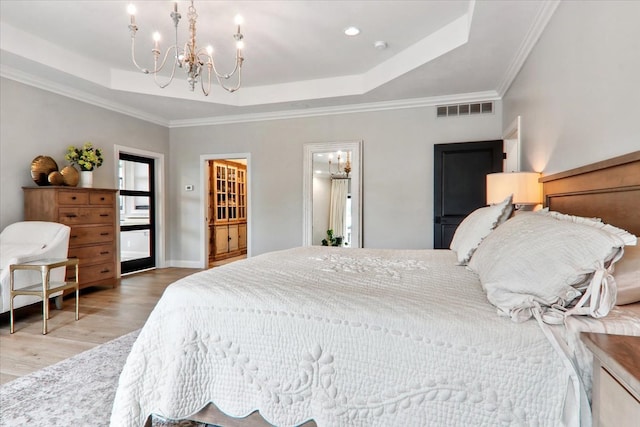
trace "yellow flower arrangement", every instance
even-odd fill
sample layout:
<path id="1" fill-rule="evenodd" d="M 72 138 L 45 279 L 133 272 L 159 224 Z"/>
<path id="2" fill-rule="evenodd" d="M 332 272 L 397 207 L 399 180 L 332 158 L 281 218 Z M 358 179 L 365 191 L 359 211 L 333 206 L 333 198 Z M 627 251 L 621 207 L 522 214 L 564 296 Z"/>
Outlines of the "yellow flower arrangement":
<path id="1" fill-rule="evenodd" d="M 69 146 L 65 158 L 68 161 L 73 164 L 77 164 L 82 171 L 91 171 L 101 166 L 103 162 L 103 159 L 101 150 L 94 148 L 90 142 L 86 142 L 82 147 L 78 148 L 74 146 Z"/>

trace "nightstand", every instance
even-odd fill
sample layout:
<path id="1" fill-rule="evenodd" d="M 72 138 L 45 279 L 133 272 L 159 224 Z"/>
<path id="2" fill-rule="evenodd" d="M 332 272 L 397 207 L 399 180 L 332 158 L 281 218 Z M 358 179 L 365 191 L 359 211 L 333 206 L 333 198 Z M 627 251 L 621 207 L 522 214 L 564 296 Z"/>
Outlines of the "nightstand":
<path id="1" fill-rule="evenodd" d="M 637 426 L 640 419 L 640 337 L 589 333 L 581 333 L 581 339 L 594 356 L 593 371 L 592 409 L 594 427 L 616 426 L 615 427 Z"/>
<path id="2" fill-rule="evenodd" d="M 46 259 L 18 264 L 10 264 L 10 333 L 14 333 L 14 315 L 13 300 L 16 295 L 32 295 L 41 297 L 43 301 L 43 335 L 47 334 L 47 321 L 49 318 L 49 296 L 54 293 L 68 289 L 75 289 L 75 320 L 79 320 L 79 292 L 78 269 L 79 262 L 78 258 L 72 258 L 68 259 Z M 41 272 L 41 283 L 40 283 L 14 290 L 14 272 L 19 270 L 35 270 Z M 66 282 L 50 282 L 50 271 L 61 267 L 75 267 L 75 280 Z"/>

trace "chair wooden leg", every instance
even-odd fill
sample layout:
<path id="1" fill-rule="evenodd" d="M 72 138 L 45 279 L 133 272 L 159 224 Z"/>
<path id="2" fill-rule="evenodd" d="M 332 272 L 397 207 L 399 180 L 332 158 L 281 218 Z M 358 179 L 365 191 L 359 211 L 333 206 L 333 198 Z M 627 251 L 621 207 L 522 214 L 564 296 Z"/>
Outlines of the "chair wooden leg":
<path id="1" fill-rule="evenodd" d="M 12 294 L 10 297 L 10 333 L 13 334 L 14 332 L 14 297 Z"/>
<path id="2" fill-rule="evenodd" d="M 49 286 L 48 282 L 49 278 L 49 274 L 43 270 L 42 275 L 42 284 L 43 290 L 42 289 L 43 314 L 43 335 L 47 335 L 47 321 L 49 318 L 49 301 L 47 293 L 47 290 Z"/>
<path id="3" fill-rule="evenodd" d="M 79 320 L 79 288 L 80 287 L 76 286 L 75 297 L 75 319 L 76 321 Z"/>
<path id="4" fill-rule="evenodd" d="M 14 272 L 12 268 L 10 271 L 10 333 L 13 334 L 14 332 L 14 296 L 13 292 L 14 288 Z"/>

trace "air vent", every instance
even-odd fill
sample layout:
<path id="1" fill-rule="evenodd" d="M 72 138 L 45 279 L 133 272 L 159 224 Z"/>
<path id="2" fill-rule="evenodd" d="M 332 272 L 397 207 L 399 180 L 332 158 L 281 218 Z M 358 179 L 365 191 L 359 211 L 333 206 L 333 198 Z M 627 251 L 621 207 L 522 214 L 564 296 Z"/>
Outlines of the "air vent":
<path id="1" fill-rule="evenodd" d="M 488 114 L 493 113 L 493 102 L 481 102 L 477 103 L 458 104 L 450 105 L 442 105 L 436 107 L 436 111 L 437 117 L 465 116 L 479 114 Z"/>

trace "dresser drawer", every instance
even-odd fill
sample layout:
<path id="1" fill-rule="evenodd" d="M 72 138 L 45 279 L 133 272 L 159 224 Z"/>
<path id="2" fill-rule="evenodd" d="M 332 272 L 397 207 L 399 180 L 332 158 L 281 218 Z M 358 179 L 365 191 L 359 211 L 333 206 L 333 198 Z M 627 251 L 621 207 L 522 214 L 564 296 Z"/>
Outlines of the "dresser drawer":
<path id="1" fill-rule="evenodd" d="M 61 205 L 84 205 L 89 203 L 89 193 L 81 191 L 58 191 L 58 203 Z"/>
<path id="2" fill-rule="evenodd" d="M 71 231 L 69 244 L 71 248 L 76 246 L 94 243 L 105 243 L 114 241 L 115 232 L 114 231 L 114 227 L 110 225 L 99 225 L 101 226 L 79 227 L 72 227 Z"/>
<path id="3" fill-rule="evenodd" d="M 111 192 L 93 192 L 89 194 L 89 204 L 94 205 L 102 205 L 113 206 L 115 199 L 115 194 Z"/>
<path id="4" fill-rule="evenodd" d="M 91 266 L 81 266 L 79 272 L 79 280 L 80 284 L 115 278 L 115 269 L 113 263 L 105 263 Z M 73 270 L 69 269 L 67 272 L 67 281 L 73 281 L 75 272 Z"/>
<path id="5" fill-rule="evenodd" d="M 102 245 L 78 247 L 69 248 L 68 256 L 71 258 L 79 258 L 81 266 L 100 263 L 111 262 L 115 262 L 115 250 L 112 243 Z"/>
<path id="6" fill-rule="evenodd" d="M 70 225 L 77 224 L 110 224 L 114 223 L 114 213 L 113 209 L 107 207 L 103 208 L 71 207 L 61 207 L 58 211 L 58 221 L 64 224 Z"/>

